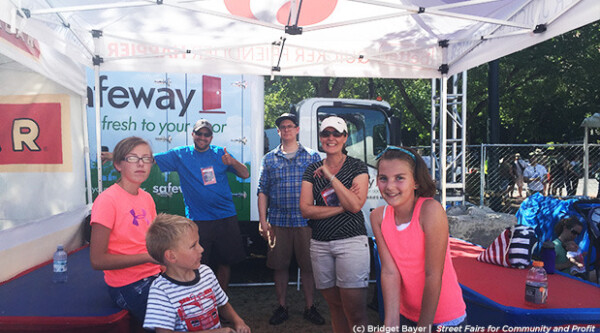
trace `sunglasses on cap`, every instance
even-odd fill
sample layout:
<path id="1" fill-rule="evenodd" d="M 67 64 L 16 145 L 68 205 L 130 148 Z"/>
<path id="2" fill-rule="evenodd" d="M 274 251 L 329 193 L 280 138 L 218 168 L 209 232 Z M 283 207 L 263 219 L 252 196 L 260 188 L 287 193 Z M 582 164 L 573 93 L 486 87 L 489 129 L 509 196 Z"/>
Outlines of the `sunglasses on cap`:
<path id="1" fill-rule="evenodd" d="M 207 132 L 196 131 L 194 132 L 197 136 L 212 137 L 212 132 Z"/>
<path id="2" fill-rule="evenodd" d="M 325 138 L 330 137 L 328 136 L 332 135 L 336 138 L 338 138 L 342 136 L 344 134 L 337 131 L 331 131 L 325 130 L 319 133 L 320 137 Z"/>

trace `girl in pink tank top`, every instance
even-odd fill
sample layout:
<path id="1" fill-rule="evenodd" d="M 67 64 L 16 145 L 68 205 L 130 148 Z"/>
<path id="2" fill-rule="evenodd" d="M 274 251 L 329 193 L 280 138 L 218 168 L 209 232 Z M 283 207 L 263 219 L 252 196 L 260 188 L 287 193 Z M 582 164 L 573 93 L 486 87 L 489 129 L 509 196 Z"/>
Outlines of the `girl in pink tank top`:
<path id="1" fill-rule="evenodd" d="M 423 159 L 412 149 L 389 146 L 378 157 L 377 167 L 378 171 L 377 184 L 382 196 L 389 205 L 376 208 L 371 214 L 370 218 L 381 262 L 381 283 L 385 313 L 384 324 L 389 327 L 410 326 L 417 326 L 429 329 L 436 326 L 453 326 L 466 324 L 466 308 L 451 259 L 448 240 L 449 236 L 446 213 L 440 203 L 432 199 L 436 189 Z"/>

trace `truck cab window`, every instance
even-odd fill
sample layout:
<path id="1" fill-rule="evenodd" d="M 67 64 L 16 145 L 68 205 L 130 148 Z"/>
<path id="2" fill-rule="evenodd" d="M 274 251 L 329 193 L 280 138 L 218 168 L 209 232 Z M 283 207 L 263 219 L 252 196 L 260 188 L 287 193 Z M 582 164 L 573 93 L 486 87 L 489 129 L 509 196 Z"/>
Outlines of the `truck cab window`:
<path id="1" fill-rule="evenodd" d="M 348 106 L 320 107 L 318 111 L 318 126 L 320 126 L 321 121 L 330 116 L 337 116 L 342 118 L 346 121 L 349 133 L 346 147 L 349 156 L 362 160 L 369 165 L 374 166 L 376 161 L 375 159 L 378 153 L 382 151 L 388 145 L 389 139 L 389 134 L 387 118 L 382 111 L 362 106 L 353 106 Z M 319 151 L 323 151 L 322 148 L 319 142 Z"/>

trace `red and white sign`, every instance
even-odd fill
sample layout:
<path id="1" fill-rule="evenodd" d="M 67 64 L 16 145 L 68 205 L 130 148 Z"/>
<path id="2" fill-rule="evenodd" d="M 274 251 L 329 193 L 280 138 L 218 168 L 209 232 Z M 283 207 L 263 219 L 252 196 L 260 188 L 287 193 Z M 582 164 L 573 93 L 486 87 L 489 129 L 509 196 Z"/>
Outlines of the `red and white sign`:
<path id="1" fill-rule="evenodd" d="M 33 95 L 29 96 L 0 96 L 0 132 L 8 134 L 0 136 L 0 172 L 61 172 L 70 171 L 72 166 L 70 140 L 69 97 L 65 95 Z"/>
<path id="2" fill-rule="evenodd" d="M 203 85 L 203 110 L 212 110 L 221 108 L 221 78 L 207 75 L 203 75 L 202 79 Z"/>

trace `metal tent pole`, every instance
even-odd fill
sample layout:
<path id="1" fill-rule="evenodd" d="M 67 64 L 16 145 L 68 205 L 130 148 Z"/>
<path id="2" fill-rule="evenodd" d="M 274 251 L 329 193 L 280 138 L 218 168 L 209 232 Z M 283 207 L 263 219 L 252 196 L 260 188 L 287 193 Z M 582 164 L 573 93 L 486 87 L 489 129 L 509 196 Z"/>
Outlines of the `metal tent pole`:
<path id="1" fill-rule="evenodd" d="M 85 162 L 86 184 L 86 189 L 87 203 L 90 204 L 93 202 L 92 191 L 91 170 L 89 138 L 87 116 L 87 105 L 86 101 L 82 98 L 82 107 L 83 113 L 82 117 L 84 142 L 84 156 Z"/>
<path id="2" fill-rule="evenodd" d="M 100 102 L 100 91 L 99 68 L 99 64 L 94 64 L 95 82 L 95 86 L 94 101 L 96 121 L 96 141 L 97 163 L 97 175 L 98 193 L 103 192 L 102 175 L 101 147 L 101 125 Z"/>
<path id="3" fill-rule="evenodd" d="M 583 195 L 586 196 L 588 195 L 588 191 L 589 169 L 589 139 L 588 135 L 589 129 L 586 125 L 584 128 L 585 132 L 584 137 L 584 162 L 583 160 L 584 168 L 584 176 L 583 191 Z"/>
<path id="4" fill-rule="evenodd" d="M 439 144 L 440 150 L 439 154 L 440 158 L 440 201 L 443 207 L 446 208 L 447 190 L 447 151 L 446 147 L 447 143 L 447 103 L 447 84 L 448 78 L 447 74 L 443 74 L 441 81 L 441 95 L 439 116 L 440 132 Z"/>

